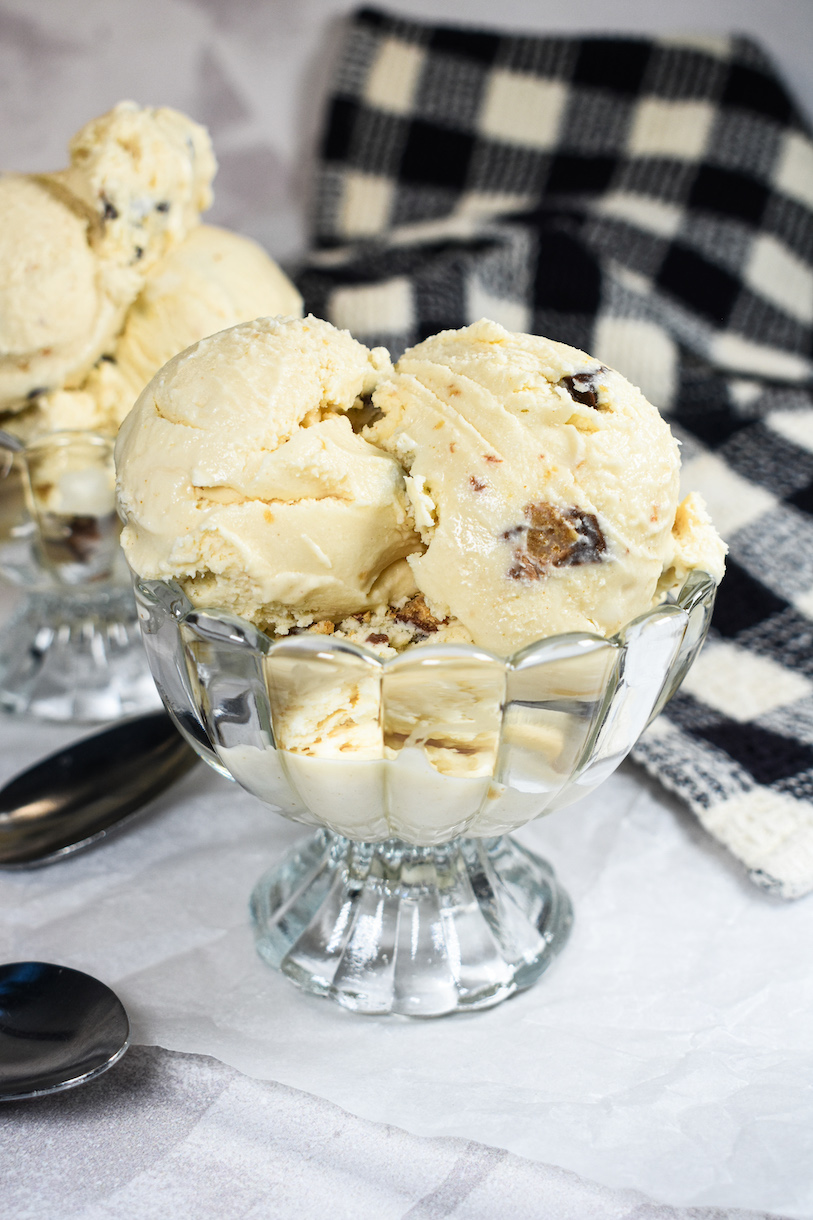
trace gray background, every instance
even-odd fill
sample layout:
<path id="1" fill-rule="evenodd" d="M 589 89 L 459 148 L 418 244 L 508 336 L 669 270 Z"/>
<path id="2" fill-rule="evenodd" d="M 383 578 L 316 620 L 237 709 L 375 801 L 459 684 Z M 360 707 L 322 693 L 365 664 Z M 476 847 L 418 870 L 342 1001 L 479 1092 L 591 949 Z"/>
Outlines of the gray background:
<path id="1" fill-rule="evenodd" d="M 313 147 L 344 14 L 355 6 L 345 0 L 0 0 L 0 168 L 27 171 L 53 169 L 64 163 L 67 139 L 86 121 L 126 96 L 144 104 L 168 104 L 182 109 L 209 127 L 220 163 L 212 221 L 236 227 L 262 241 L 274 256 L 287 260 L 304 244 L 303 214 Z M 390 9 L 419 17 L 532 31 L 741 31 L 762 40 L 809 116 L 813 113 L 813 0 L 568 0 L 502 0 L 498 6 L 481 0 L 402 0 Z"/>

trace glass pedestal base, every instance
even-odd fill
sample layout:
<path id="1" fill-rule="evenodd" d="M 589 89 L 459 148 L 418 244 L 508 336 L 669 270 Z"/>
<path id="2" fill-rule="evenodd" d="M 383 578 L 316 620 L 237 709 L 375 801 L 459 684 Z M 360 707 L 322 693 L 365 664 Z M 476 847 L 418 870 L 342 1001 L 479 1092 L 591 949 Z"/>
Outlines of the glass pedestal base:
<path id="1" fill-rule="evenodd" d="M 536 982 L 566 941 L 572 922 L 572 907 L 549 865 L 507 836 L 490 839 L 458 839 L 438 847 L 415 847 L 394 839 L 376 844 L 355 842 L 321 830 L 291 852 L 257 883 L 250 903 L 259 955 L 299 986 L 359 1013 L 432 1017 L 490 1007 Z"/>
<path id="2" fill-rule="evenodd" d="M 133 595 L 129 588 L 106 588 L 97 590 L 66 590 L 37 592 L 27 597 L 0 631 L 0 709 L 56 721 L 92 722 L 109 720 L 161 707 L 142 643 Z"/>

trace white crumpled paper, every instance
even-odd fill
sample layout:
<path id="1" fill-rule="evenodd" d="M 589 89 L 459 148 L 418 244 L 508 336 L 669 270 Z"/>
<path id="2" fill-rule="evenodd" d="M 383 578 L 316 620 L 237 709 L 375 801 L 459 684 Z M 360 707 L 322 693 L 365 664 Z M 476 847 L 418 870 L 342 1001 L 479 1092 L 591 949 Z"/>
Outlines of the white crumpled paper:
<path id="1" fill-rule="evenodd" d="M 249 893 L 258 876 L 304 833 L 201 765 L 143 816 L 99 847 L 39 870 L 0 874 L 3 960 L 51 959 L 91 972 L 116 988 L 130 1013 L 135 1041 L 214 1056 L 248 1074 L 307 1090 L 368 1119 L 385 1121 L 419 1134 L 459 1136 L 484 1141 L 614 1187 L 631 1187 L 668 1204 L 757 1208 L 799 1218 L 813 1216 L 813 958 L 813 901 L 788 904 L 758 891 L 684 810 L 629 766 L 587 800 L 524 829 L 518 837 L 551 860 L 574 900 L 576 920 L 570 944 L 536 988 L 493 1010 L 431 1022 L 358 1017 L 300 992 L 255 956 L 247 911 Z M 0 781 L 83 731 L 1 719 Z"/>

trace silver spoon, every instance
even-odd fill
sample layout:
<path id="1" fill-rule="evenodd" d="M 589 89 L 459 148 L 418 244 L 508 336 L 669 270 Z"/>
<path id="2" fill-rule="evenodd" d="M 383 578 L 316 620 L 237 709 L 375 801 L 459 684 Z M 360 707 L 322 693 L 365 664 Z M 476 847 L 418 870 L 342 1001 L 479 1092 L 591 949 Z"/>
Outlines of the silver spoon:
<path id="1" fill-rule="evenodd" d="M 20 962 L 0 966 L 0 1100 L 7 1101 L 36 1097 L 71 1088 L 96 1078 L 119 1060 L 129 1045 L 129 1021 L 123 1005 L 110 988 L 91 976 L 67 967 L 43 962 Z"/>
<path id="2" fill-rule="evenodd" d="M 197 755 L 182 738 L 165 712 L 159 711 L 126 720 L 79 741 L 46 758 L 12 779 L 0 791 L 0 868 L 17 868 L 53 862 L 97 841 L 180 778 L 197 760 Z"/>
<path id="3" fill-rule="evenodd" d="M 8 475 L 11 469 L 14 453 L 24 452 L 25 447 L 24 443 L 10 433 L 0 430 L 0 449 L 5 450 L 5 456 L 0 455 L 0 477 L 4 477 Z"/>

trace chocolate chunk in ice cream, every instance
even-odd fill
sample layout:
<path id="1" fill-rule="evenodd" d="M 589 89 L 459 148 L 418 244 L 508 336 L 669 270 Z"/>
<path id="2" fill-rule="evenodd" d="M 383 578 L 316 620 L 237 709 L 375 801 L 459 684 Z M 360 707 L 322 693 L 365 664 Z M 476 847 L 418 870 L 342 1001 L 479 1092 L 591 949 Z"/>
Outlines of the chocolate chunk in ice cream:
<path id="1" fill-rule="evenodd" d="M 595 370 L 563 377 L 558 384 L 563 386 L 574 401 L 595 409 L 600 409 L 599 402 L 599 378 L 608 373 L 607 367 L 601 365 Z"/>
<path id="2" fill-rule="evenodd" d="M 446 621 L 436 618 L 430 611 L 422 594 L 417 594 L 408 600 L 403 607 L 397 610 L 395 617 L 397 621 L 411 623 L 424 632 L 433 633 Z"/>
<path id="3" fill-rule="evenodd" d="M 595 515 L 574 507 L 562 510 L 548 502 L 528 504 L 524 511 L 530 525 L 513 527 L 502 535 L 507 540 L 522 536 L 522 542 L 513 551 L 513 563 L 507 574 L 513 579 L 540 579 L 550 568 L 600 562 L 606 551 L 606 542 Z"/>

